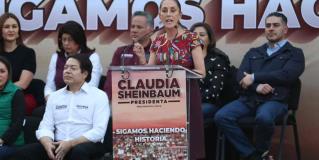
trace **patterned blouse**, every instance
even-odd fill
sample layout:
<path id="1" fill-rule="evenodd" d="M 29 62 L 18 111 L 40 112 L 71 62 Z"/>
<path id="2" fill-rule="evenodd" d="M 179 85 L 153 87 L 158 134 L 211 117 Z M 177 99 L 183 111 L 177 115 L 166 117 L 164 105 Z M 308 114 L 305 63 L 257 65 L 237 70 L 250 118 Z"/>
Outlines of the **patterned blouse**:
<path id="1" fill-rule="evenodd" d="M 194 69 L 194 65 L 191 50 L 202 44 L 197 34 L 186 30 L 183 34 L 178 36 L 172 40 L 168 40 L 165 36 L 165 33 L 161 34 L 158 36 L 156 38 L 152 43 L 150 49 L 150 51 L 156 54 L 156 64 L 159 65 L 164 65 L 169 64 L 176 65 L 180 65 L 189 69 Z"/>
<path id="2" fill-rule="evenodd" d="M 199 84 L 201 92 L 202 98 L 202 102 L 210 103 L 218 105 L 219 103 L 219 99 L 225 83 L 225 79 L 229 69 L 229 62 L 228 57 L 224 56 L 226 54 L 222 53 L 219 52 L 223 52 L 222 51 L 216 48 L 215 48 L 211 51 L 215 53 L 208 53 L 204 60 L 205 62 L 206 73 L 206 77 L 204 79 L 200 79 Z"/>

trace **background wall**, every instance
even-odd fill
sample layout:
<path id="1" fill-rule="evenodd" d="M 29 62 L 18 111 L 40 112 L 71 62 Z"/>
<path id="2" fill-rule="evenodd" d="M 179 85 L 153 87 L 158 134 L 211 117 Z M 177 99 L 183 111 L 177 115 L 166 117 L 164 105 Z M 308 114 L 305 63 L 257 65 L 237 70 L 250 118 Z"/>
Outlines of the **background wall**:
<path id="1" fill-rule="evenodd" d="M 305 1 L 297 0 L 236 0 L 236 4 L 231 0 L 195 0 L 185 3 L 185 0 L 180 0 L 185 8 L 190 7 L 192 5 L 200 4 L 196 7 L 192 6 L 197 15 L 189 9 L 183 11 L 187 20 L 190 16 L 192 20 L 185 21 L 184 24 L 194 23 L 201 20 L 203 16 L 205 21 L 212 25 L 216 33 L 217 39 L 217 47 L 226 52 L 235 66 L 239 65 L 245 52 L 251 47 L 255 47 L 264 43 L 265 39 L 262 28 L 257 27 L 263 17 L 264 13 L 277 10 L 282 10 L 288 17 L 288 21 L 292 20 L 295 24 L 290 24 L 290 28 L 288 36 L 288 40 L 298 47 L 303 49 L 306 59 L 306 69 L 302 77 L 302 91 L 301 95 L 300 108 L 297 114 L 300 136 L 302 155 L 303 159 L 310 160 L 318 159 L 319 155 L 318 151 L 319 145 L 319 139 L 317 135 L 319 131 L 318 115 L 319 113 L 319 98 L 318 94 L 319 90 L 319 77 L 317 74 L 319 73 L 318 36 L 318 27 L 314 25 L 319 23 L 318 17 L 313 16 L 311 25 L 309 25 L 309 19 L 305 20 L 305 15 L 313 14 L 318 16 L 318 4 L 316 0 L 309 0 Z M 104 27 L 99 21 L 99 27 L 95 30 L 87 31 L 88 41 L 89 46 L 96 49 L 100 56 L 105 72 L 111 60 L 113 53 L 117 47 L 126 43 L 130 43 L 128 35 L 127 29 L 121 30 L 116 29 L 116 22 L 114 22 L 108 27 Z M 35 49 L 37 54 L 37 68 L 36 77 L 45 80 L 47 73 L 48 64 L 52 53 L 57 49 L 55 30 L 49 32 L 42 27 L 41 28 L 23 33 L 26 45 Z M 58 2 L 62 4 L 62 1 L 30 1 L 33 3 L 40 3 L 36 5 L 23 5 L 23 9 L 15 8 L 11 2 L 19 3 L 19 0 L 12 0 L 6 3 L 2 0 L 0 3 L 0 7 L 7 11 L 21 11 L 27 18 L 32 19 L 36 15 L 29 12 L 35 9 L 43 9 L 45 21 L 50 13 L 51 15 Z M 286 158 L 291 160 L 295 159 L 294 145 L 293 141 L 291 128 L 288 128 L 287 136 L 285 144 Z M 87 1 L 79 0 L 76 4 L 82 18 L 86 19 Z M 148 2 L 147 0 L 130 1 L 128 12 L 138 8 L 144 8 L 140 4 Z M 154 3 L 150 3 L 145 9 L 150 11 L 157 17 L 157 7 L 156 3 L 159 4 L 160 0 L 154 0 Z M 236 10 L 234 6 L 241 6 L 237 10 L 238 15 L 234 16 L 234 20 L 225 18 L 228 13 L 226 11 Z M 224 27 L 221 21 L 234 22 L 233 26 L 229 28 Z M 256 22 L 255 27 L 248 28 L 243 25 Z M 278 137 L 277 133 L 274 139 L 274 148 L 278 143 Z M 112 1 L 102 1 L 107 6 L 112 6 Z M 117 19 L 117 22 L 130 24 L 124 19 Z M 202 8 L 203 15 L 199 14 L 198 8 Z M 73 3 L 76 1 L 65 0 L 66 3 Z M 295 26 L 297 20 L 301 26 Z M 65 11 L 60 11 L 67 15 L 72 12 L 65 13 Z M 125 7 L 126 1 L 121 1 Z M 122 10 L 119 4 L 119 8 L 116 10 Z M 301 8 L 307 4 L 308 6 Z M 56 19 L 62 21 L 60 18 Z"/>

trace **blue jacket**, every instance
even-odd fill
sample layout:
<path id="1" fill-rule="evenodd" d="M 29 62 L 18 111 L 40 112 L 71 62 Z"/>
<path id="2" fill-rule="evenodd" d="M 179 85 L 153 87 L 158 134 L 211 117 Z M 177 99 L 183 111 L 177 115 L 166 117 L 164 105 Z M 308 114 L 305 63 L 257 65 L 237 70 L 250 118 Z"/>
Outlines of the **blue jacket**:
<path id="1" fill-rule="evenodd" d="M 240 100 L 252 105 L 261 102 L 272 100 L 278 101 L 286 103 L 289 95 L 291 85 L 296 81 L 303 72 L 305 67 L 305 60 L 303 52 L 300 48 L 293 47 L 288 41 L 281 49 L 269 56 L 266 51 L 267 49 L 267 43 L 257 48 L 253 48 L 248 51 L 245 56 L 239 68 L 237 75 L 237 81 L 239 82 L 244 76 L 244 72 L 250 73 L 254 73 L 254 82 L 247 90 L 243 90 L 241 94 Z M 274 92 L 272 94 L 264 95 L 258 94 L 256 91 L 258 84 L 262 84 L 266 83 L 270 85 L 274 88 Z"/>

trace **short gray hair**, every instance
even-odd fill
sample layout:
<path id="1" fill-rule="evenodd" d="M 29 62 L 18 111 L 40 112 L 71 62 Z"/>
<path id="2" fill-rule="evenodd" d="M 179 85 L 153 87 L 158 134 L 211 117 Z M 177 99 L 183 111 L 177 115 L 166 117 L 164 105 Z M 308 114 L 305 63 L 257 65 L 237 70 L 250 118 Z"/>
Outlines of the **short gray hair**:
<path id="1" fill-rule="evenodd" d="M 139 16 L 144 16 L 146 19 L 147 24 L 151 27 L 153 28 L 154 26 L 154 22 L 153 17 L 149 12 L 143 11 L 138 11 L 134 12 L 134 13 L 132 17 Z"/>

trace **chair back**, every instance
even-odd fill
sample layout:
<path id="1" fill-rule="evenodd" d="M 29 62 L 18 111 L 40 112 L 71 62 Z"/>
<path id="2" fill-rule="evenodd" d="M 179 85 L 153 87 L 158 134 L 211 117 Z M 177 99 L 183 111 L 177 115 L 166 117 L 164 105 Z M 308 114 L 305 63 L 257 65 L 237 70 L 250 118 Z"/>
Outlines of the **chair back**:
<path id="1" fill-rule="evenodd" d="M 102 90 L 105 90 L 103 89 L 104 85 L 104 84 L 106 80 L 106 76 L 104 75 L 103 74 L 100 78 L 100 79 L 99 83 L 98 88 Z"/>
<path id="2" fill-rule="evenodd" d="M 26 115 L 24 122 L 23 128 L 25 144 L 35 143 L 39 141 L 37 139 L 36 136 L 36 131 L 38 128 L 42 118 L 41 117 L 27 116 Z"/>
<path id="3" fill-rule="evenodd" d="M 291 87 L 290 93 L 288 99 L 288 109 L 290 110 L 294 110 L 294 111 L 298 109 L 300 96 L 301 88 L 301 80 L 299 79 L 293 83 Z"/>
<path id="4" fill-rule="evenodd" d="M 221 93 L 220 100 L 220 104 L 217 105 L 223 106 L 239 98 L 240 94 L 240 88 L 241 88 L 239 84 L 236 79 L 237 74 L 238 70 L 239 69 L 234 66 L 233 65 L 229 67 L 229 70 L 225 78 L 224 87 Z"/>

